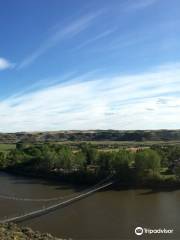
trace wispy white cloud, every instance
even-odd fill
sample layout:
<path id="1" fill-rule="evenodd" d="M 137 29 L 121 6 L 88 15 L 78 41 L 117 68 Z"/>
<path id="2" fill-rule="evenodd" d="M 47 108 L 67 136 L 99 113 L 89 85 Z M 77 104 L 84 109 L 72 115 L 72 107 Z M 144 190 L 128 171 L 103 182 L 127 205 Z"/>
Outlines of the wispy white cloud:
<path id="1" fill-rule="evenodd" d="M 125 34 L 108 41 L 107 41 L 106 45 L 104 44 L 100 45 L 97 47 L 96 45 L 90 48 L 91 49 L 86 49 L 86 51 L 93 52 L 104 52 L 109 54 L 120 53 L 120 50 L 126 50 L 130 48 L 128 47 L 138 46 L 142 45 L 147 44 L 152 41 L 152 37 L 150 37 L 148 33 L 144 35 L 139 34 L 139 36 L 136 31 L 136 34 L 132 33 Z"/>
<path id="2" fill-rule="evenodd" d="M 158 2 L 160 0 L 134 0 L 136 1 L 132 0 L 130 0 L 126 2 L 126 5 L 125 10 L 136 10 L 134 11 L 144 9 Z"/>
<path id="3" fill-rule="evenodd" d="M 12 66 L 14 65 L 7 60 L 8 59 L 2 58 L 0 56 L 0 71 L 3 70 L 10 68 L 14 67 Z"/>
<path id="4" fill-rule="evenodd" d="M 96 36 L 89 39 L 83 42 L 76 47 L 76 49 L 80 49 L 99 40 L 100 40 L 110 35 L 114 32 L 115 32 L 117 28 L 112 28 L 114 29 L 110 29 L 102 32 L 97 35 Z"/>
<path id="5" fill-rule="evenodd" d="M 104 13 L 105 10 L 104 9 L 96 12 L 87 14 L 75 20 L 67 25 L 63 27 L 57 27 L 56 25 L 56 30 L 48 39 L 43 42 L 39 48 L 38 48 L 33 52 L 29 55 L 19 64 L 18 69 L 21 69 L 31 64 L 32 63 L 49 49 L 55 46 L 60 42 L 65 39 L 69 39 L 84 31 L 89 27 L 90 27 L 94 20 L 103 13 Z"/>
<path id="6" fill-rule="evenodd" d="M 172 128 L 177 128 L 179 123 L 180 115 L 180 63 L 175 64 L 169 64 L 155 68 L 150 71 L 134 75 L 119 75 L 112 77 L 98 77 L 94 74 L 72 79 L 66 83 L 62 83 L 32 92 L 15 96 L 0 102 L 0 131 L 8 132 L 21 131 L 38 131 L 49 130 L 72 129 L 145 129 Z"/>
<path id="7" fill-rule="evenodd" d="M 117 37 L 110 38 L 106 43 L 106 44 L 99 45 L 98 48 L 96 45 L 92 45 L 90 49 L 86 48 L 86 51 L 93 52 L 102 52 L 110 54 L 115 53 L 119 54 L 121 49 L 122 50 L 129 50 L 130 47 L 135 48 L 133 47 L 138 48 L 138 47 L 146 52 L 148 52 L 151 46 L 154 45 L 160 51 L 169 51 L 178 50 L 180 46 L 180 42 L 177 36 L 173 34 L 176 33 L 180 23 L 180 21 L 176 20 L 172 21 L 173 20 L 166 20 L 168 21 L 158 23 L 154 26 L 149 25 L 149 27 L 143 28 L 140 26 L 133 30 L 124 32 L 120 32 L 121 28 L 119 26 L 119 31 L 121 34 L 115 36 Z M 88 39 L 87 42 L 88 44 Z"/>

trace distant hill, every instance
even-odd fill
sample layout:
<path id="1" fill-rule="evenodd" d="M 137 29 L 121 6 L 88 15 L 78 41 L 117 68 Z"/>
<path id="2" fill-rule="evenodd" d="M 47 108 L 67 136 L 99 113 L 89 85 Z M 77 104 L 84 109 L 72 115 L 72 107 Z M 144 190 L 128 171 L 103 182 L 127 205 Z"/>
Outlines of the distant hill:
<path id="1" fill-rule="evenodd" d="M 172 141 L 172 140 L 176 141 L 180 141 L 180 130 L 134 130 L 136 131 L 128 130 L 90 130 L 88 131 L 67 131 L 45 132 L 35 132 L 29 133 L 31 132 L 8 133 L 0 133 L 0 143 L 7 143 L 28 142 L 46 142 L 81 141 Z"/>

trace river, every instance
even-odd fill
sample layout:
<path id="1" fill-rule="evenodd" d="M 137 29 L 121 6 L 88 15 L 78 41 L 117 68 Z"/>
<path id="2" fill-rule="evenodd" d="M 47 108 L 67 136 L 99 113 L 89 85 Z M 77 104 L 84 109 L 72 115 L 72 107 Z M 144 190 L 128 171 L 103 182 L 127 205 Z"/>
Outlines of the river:
<path id="1" fill-rule="evenodd" d="M 109 190 L 111 189 L 98 192 L 88 197 L 63 208 L 61 208 L 42 216 L 27 220 L 18 224 L 31 227 L 42 232 L 48 232 L 55 236 L 63 238 L 82 239 L 141 239 L 180 239 L 180 231 L 179 227 L 180 221 L 180 190 L 172 191 L 167 190 L 155 192 L 148 189 L 130 190 Z M 52 182 L 39 179 L 33 179 L 11 175 L 4 173 L 0 173 L 0 195 L 16 196 L 20 198 L 31 198 L 35 199 L 42 198 L 51 198 L 76 194 L 83 189 L 69 185 L 59 184 Z M 0 220 L 7 216 L 14 216 L 29 211 L 41 208 L 48 203 L 36 202 L 18 201 L 3 199 L 0 196 Z M 144 234 L 141 236 L 136 236 L 133 230 L 137 227 L 153 229 L 168 229 L 173 230 L 173 233 L 163 234 Z"/>

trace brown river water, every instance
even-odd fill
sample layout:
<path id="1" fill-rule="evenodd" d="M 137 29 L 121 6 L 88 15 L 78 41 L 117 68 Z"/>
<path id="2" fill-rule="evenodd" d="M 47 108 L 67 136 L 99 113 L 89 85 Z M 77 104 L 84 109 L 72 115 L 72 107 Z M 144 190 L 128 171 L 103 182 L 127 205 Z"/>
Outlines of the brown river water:
<path id="1" fill-rule="evenodd" d="M 63 238 L 82 239 L 118 239 L 122 240 L 129 239 L 174 239 L 180 240 L 180 190 L 171 191 L 167 190 L 153 192 L 149 189 L 131 190 L 115 190 L 107 189 L 93 194 L 68 206 L 56 210 L 47 214 L 27 220 L 18 224 L 29 227 L 42 232 L 48 232 L 55 236 Z M 72 194 L 77 194 L 83 190 L 73 186 L 37 179 L 32 179 L 23 177 L 19 177 L 4 173 L 0 173 L 0 218 L 15 216 L 20 214 L 47 206 L 50 203 L 44 202 L 14 201 L 14 200 L 1 198 L 2 195 L 15 196 L 22 198 L 30 198 L 34 199 L 43 198 L 52 198 L 62 196 L 72 196 Z M 150 234 L 144 233 L 138 237 L 134 232 L 136 227 L 152 229 L 162 229 L 173 230 L 173 233 L 154 233 Z"/>

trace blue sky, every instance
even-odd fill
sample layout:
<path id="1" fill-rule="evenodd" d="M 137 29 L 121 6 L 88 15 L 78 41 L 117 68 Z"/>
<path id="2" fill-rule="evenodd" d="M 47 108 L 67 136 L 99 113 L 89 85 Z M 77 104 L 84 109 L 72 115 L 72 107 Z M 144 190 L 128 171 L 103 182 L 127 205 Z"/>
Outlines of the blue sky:
<path id="1" fill-rule="evenodd" d="M 172 129 L 179 128 L 180 112 L 180 19 L 179 13 L 180 5 L 179 0 L 113 0 L 109 1 L 101 0 L 86 1 L 82 0 L 55 0 L 51 1 L 37 0 L 28 1 L 20 0 L 15 1 L 7 0 L 0 2 L 0 28 L 1 32 L 0 43 L 0 132 L 35 131 L 81 129 L 158 129 L 167 128 Z"/>

